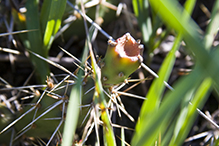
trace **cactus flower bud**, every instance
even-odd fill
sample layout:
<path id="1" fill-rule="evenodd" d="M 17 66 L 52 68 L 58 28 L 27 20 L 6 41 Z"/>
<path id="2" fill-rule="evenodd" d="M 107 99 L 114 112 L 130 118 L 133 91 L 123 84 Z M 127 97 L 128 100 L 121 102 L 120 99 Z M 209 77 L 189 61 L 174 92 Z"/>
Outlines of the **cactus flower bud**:
<path id="1" fill-rule="evenodd" d="M 144 49 L 142 44 L 134 39 L 129 33 L 126 33 L 126 34 L 119 38 L 115 41 L 109 40 L 108 42 L 108 46 L 107 51 L 102 63 L 101 64 L 101 79 L 104 86 L 110 86 L 124 82 L 124 80 L 128 78 L 131 74 L 139 68 L 143 59 L 141 55 L 142 55 Z"/>

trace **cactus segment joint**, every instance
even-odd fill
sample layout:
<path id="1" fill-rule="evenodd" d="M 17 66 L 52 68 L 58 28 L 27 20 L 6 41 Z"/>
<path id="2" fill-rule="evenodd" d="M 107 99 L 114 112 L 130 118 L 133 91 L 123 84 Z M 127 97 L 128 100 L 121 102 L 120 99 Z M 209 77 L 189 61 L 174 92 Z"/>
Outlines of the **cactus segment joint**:
<path id="1" fill-rule="evenodd" d="M 105 64 L 100 64 L 101 69 L 102 81 L 102 82 L 105 87 L 109 87 L 113 85 L 119 84 L 123 82 L 134 72 L 140 67 L 142 62 L 143 62 L 143 58 L 142 56 L 144 47 L 141 43 L 140 45 L 140 40 L 136 40 L 129 34 L 131 33 L 126 33 L 121 37 L 114 41 L 113 40 L 109 40 L 108 42 L 108 46 L 106 54 L 102 62 Z"/>

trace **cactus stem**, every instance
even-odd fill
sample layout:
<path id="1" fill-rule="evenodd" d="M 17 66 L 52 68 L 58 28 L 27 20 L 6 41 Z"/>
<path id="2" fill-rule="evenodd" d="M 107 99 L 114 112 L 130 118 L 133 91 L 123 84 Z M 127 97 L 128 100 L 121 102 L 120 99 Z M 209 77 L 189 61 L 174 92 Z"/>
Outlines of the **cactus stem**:
<path id="1" fill-rule="evenodd" d="M 143 45 L 139 44 L 141 40 L 137 41 L 129 34 L 131 33 L 126 33 L 126 34 L 119 38 L 115 41 L 111 40 L 108 41 L 108 46 L 106 54 L 104 60 L 103 58 L 104 65 L 101 69 L 102 79 L 103 84 L 105 87 L 113 85 L 124 82 L 124 80 L 136 70 L 139 68 L 143 60 L 142 56 L 143 52 Z"/>

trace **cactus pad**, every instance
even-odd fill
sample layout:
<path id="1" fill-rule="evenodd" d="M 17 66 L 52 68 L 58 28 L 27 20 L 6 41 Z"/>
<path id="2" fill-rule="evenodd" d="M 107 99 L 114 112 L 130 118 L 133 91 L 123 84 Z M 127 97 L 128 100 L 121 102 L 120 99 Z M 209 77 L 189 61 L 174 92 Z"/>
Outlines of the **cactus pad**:
<path id="1" fill-rule="evenodd" d="M 109 86 L 121 83 L 126 79 L 135 71 L 139 68 L 143 59 L 142 57 L 143 49 L 143 45 L 139 42 L 134 39 L 129 33 L 126 33 L 126 34 L 119 38 L 115 41 L 109 40 L 108 42 L 108 46 L 106 54 L 100 66 L 101 66 L 101 79 L 104 86 Z"/>

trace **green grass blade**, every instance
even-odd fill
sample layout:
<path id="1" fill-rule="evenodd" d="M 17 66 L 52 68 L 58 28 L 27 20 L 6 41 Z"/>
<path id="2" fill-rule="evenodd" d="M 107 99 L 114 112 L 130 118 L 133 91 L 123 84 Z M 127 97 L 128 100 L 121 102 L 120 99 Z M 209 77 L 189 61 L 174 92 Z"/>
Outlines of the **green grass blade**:
<path id="1" fill-rule="evenodd" d="M 214 142 L 214 146 L 218 146 L 219 144 L 219 138 Z"/>
<path id="2" fill-rule="evenodd" d="M 207 92 L 211 86 L 211 79 L 209 78 L 207 79 L 205 79 L 201 86 L 199 88 L 195 95 L 192 104 L 193 102 L 193 105 L 189 105 L 189 101 L 190 101 L 194 91 L 191 92 L 190 97 L 189 95 L 187 100 L 185 97 L 184 102 L 184 108 L 182 108 L 177 122 L 176 125 L 172 139 L 170 143 L 170 145 L 181 145 L 190 130 L 191 127 L 197 114 L 198 114 L 196 110 L 197 106 L 205 101 Z M 185 8 L 189 14 L 191 14 L 194 7 L 196 1 L 194 0 L 187 0 L 185 4 Z M 202 95 L 199 94 L 203 93 L 202 94 Z M 211 43 L 212 45 L 212 42 Z M 198 99 L 200 100 L 197 100 Z"/>
<path id="3" fill-rule="evenodd" d="M 61 25 L 62 16 L 63 16 L 66 5 L 67 0 L 45 0 L 43 4 L 41 14 L 41 18 L 42 32 L 44 33 L 43 40 L 44 50 L 45 48 L 47 52 L 49 50 L 52 43 L 54 39 L 54 37 Z"/>
<path id="4" fill-rule="evenodd" d="M 185 3 L 185 7 L 184 5 L 186 12 L 187 10 L 188 14 L 190 14 L 191 15 L 195 5 L 196 1 L 197 0 L 187 0 Z"/>
<path id="5" fill-rule="evenodd" d="M 162 1 L 158 0 L 156 1 L 150 0 L 150 3 L 153 9 L 159 12 L 160 15 L 164 22 L 174 29 L 179 32 L 182 32 L 183 37 L 189 48 L 195 55 L 197 62 L 200 62 L 200 67 L 202 67 L 203 71 L 207 71 L 205 70 L 211 65 L 211 69 L 207 72 L 213 79 L 217 86 L 218 89 L 219 87 L 219 78 L 216 73 L 219 72 L 218 58 L 216 56 L 213 60 L 211 55 L 214 55 L 214 53 L 209 53 L 206 49 L 202 39 L 201 40 L 200 35 L 198 32 L 199 28 L 192 19 L 182 19 L 182 16 L 186 18 L 190 18 L 189 14 L 184 12 L 183 14 L 183 8 L 175 1 L 168 1 L 170 0 Z M 168 20 L 172 19 L 171 20 L 171 21 Z"/>
<path id="6" fill-rule="evenodd" d="M 125 131 L 123 127 L 121 127 L 121 146 L 125 146 Z"/>
<path id="7" fill-rule="evenodd" d="M 161 136 L 162 134 L 161 138 L 161 142 L 160 146 L 167 146 L 169 143 L 173 135 L 174 130 L 176 122 L 176 121 L 178 119 L 174 118 L 170 120 L 169 122 L 166 126 L 167 127 L 169 127 L 165 129 L 167 130 L 162 131 Z M 173 120 L 175 121 L 170 121 Z"/>
<path id="8" fill-rule="evenodd" d="M 204 40 L 205 44 L 204 42 L 206 48 L 209 49 L 210 49 L 214 40 L 214 38 L 217 32 L 218 32 L 219 24 L 219 0 L 217 0 L 214 5 L 211 15 L 211 20 L 208 26 L 207 27 L 205 36 Z"/>
<path id="9" fill-rule="evenodd" d="M 132 2 L 134 11 L 136 16 L 138 20 L 139 28 L 140 26 L 142 34 L 143 36 L 143 40 L 145 44 L 146 42 L 146 45 L 149 45 L 149 40 L 152 34 L 152 22 L 150 16 L 150 12 L 148 0 L 133 0 Z"/>
<path id="10" fill-rule="evenodd" d="M 145 125 L 141 127 L 143 129 L 137 133 L 135 133 L 134 138 L 132 141 L 132 145 L 141 146 L 141 145 L 145 145 L 149 146 L 153 144 L 155 139 L 156 139 L 160 131 L 166 131 L 167 126 L 169 122 L 174 115 L 174 113 L 178 108 L 182 100 L 185 96 L 187 92 L 194 88 L 198 86 L 205 75 L 204 72 L 200 73 L 200 69 L 198 66 L 190 75 L 180 80 L 176 86 L 175 85 L 175 89 L 173 92 L 169 92 L 164 98 L 164 100 L 161 105 L 159 109 L 156 113 L 152 114 L 150 118 L 148 119 L 147 120 Z"/>
<path id="11" fill-rule="evenodd" d="M 80 107 L 79 101 L 81 98 L 82 92 L 81 94 L 82 89 L 82 85 L 81 78 L 82 72 L 80 69 L 79 74 L 79 79 L 78 79 L 76 84 L 72 89 L 69 99 L 69 105 L 68 103 L 66 118 L 64 128 L 63 137 L 62 146 L 71 146 L 73 142 L 73 139 L 77 125 L 79 113 L 79 105 Z"/>
<path id="12" fill-rule="evenodd" d="M 36 30 L 28 32 L 28 42 L 26 46 L 28 49 L 44 57 L 47 57 L 47 53 L 42 49 L 42 37 L 40 23 L 38 12 L 38 0 L 31 0 L 26 2 L 26 6 L 27 10 L 26 15 L 26 26 L 28 30 Z M 36 68 L 38 74 L 39 74 L 41 83 L 44 83 L 49 72 L 49 67 L 47 63 L 42 60 L 31 54 L 31 59 Z"/>
<path id="13" fill-rule="evenodd" d="M 162 139 L 165 139 L 165 143 L 170 141 L 172 136 L 172 140 L 173 139 L 178 136 L 177 135 L 183 123 L 185 118 L 188 111 L 188 106 L 189 102 L 191 99 L 193 95 L 193 93 L 195 89 L 194 89 L 190 91 L 189 91 L 183 100 L 182 99 L 181 108 L 180 115 L 178 119 L 173 117 L 174 121 L 178 121 L 175 123 L 173 123 L 169 126 L 173 128 L 168 128 L 167 131 L 165 131 L 162 135 Z M 196 0 L 187 0 L 185 3 L 185 10 L 190 14 L 191 14 L 194 8 Z M 182 37 L 181 32 L 178 37 Z M 181 19 L 186 19 L 185 17 Z M 171 134 L 174 133 L 173 135 Z M 174 126 L 175 125 L 177 126 Z"/>
<path id="14" fill-rule="evenodd" d="M 142 109 L 141 107 L 140 119 L 136 127 L 136 133 L 141 133 L 142 129 L 142 127 L 144 127 L 147 120 L 150 119 L 151 115 L 155 114 L 157 111 L 159 107 L 159 105 L 161 101 L 162 95 L 165 88 L 165 86 L 163 82 L 167 80 L 169 77 L 173 67 L 175 60 L 175 52 L 178 48 L 181 40 L 181 36 L 179 35 L 176 39 L 173 46 L 171 51 L 168 54 L 164 61 L 158 74 L 159 78 L 155 79 L 155 80 L 152 84 L 147 95 L 147 99 L 143 104 Z M 138 138 L 137 134 L 136 134 L 133 139 L 133 140 L 135 144 Z M 151 142 L 152 144 L 154 139 L 155 141 L 155 136 L 152 140 L 151 138 Z"/>
<path id="15" fill-rule="evenodd" d="M 180 128 L 179 132 L 175 135 L 177 137 L 171 141 L 170 145 L 176 146 L 181 145 L 187 136 L 192 126 L 197 115 L 198 114 L 196 110 L 197 108 L 201 108 L 204 104 L 207 99 L 206 96 L 211 88 L 212 82 L 211 78 L 206 78 L 202 83 L 196 92 L 192 101 L 191 100 L 192 105 L 189 104 L 186 113 L 186 117 L 185 115 L 184 119 L 180 119 L 183 121 L 178 121 L 183 123 L 181 125 L 180 123 Z"/>
<path id="16" fill-rule="evenodd" d="M 214 80 L 217 85 L 218 85 L 219 78 L 216 76 L 216 72 L 218 72 L 219 68 L 217 64 L 217 55 L 218 51 L 211 52 L 207 52 L 205 46 L 202 41 L 198 32 L 199 28 L 190 17 L 188 13 L 192 11 L 192 6 L 194 6 L 194 1 L 189 1 L 190 5 L 187 6 L 186 13 L 181 6 L 175 1 L 159 1 L 161 0 L 156 1 L 150 0 L 150 3 L 154 11 L 156 11 L 167 24 L 170 27 L 174 28 L 176 31 L 181 33 L 187 44 L 194 53 L 198 63 L 197 67 L 195 69 L 191 75 L 183 80 L 180 81 L 174 92 L 168 94 L 165 99 L 162 103 L 160 108 L 155 113 L 148 116 L 147 123 L 145 127 L 141 126 L 136 128 L 136 133 L 134 138 L 132 142 L 133 145 L 152 145 L 159 133 L 159 131 L 167 131 L 166 126 L 169 120 L 173 120 L 174 113 L 178 108 L 178 107 L 183 100 L 185 95 L 197 88 L 199 84 L 195 82 L 201 83 L 200 82 L 206 75 L 210 75 Z M 157 99 L 152 99 L 152 112 L 153 108 L 157 106 L 155 104 Z M 144 116 L 141 116 L 146 112 L 141 112 L 140 120 L 144 121 Z M 196 103 L 201 103 L 200 101 Z M 157 89 L 157 91 L 161 89 Z M 190 78 L 190 80 L 187 79 Z M 168 141 L 168 139 L 165 140 Z"/>
<path id="17" fill-rule="evenodd" d="M 185 120 L 186 116 L 188 112 L 188 107 L 189 103 L 193 96 L 194 92 L 197 89 L 193 88 L 192 90 L 188 91 L 186 95 L 182 100 L 179 109 L 180 107 L 179 115 L 177 116 L 175 116 L 176 122 L 174 125 L 174 129 L 172 137 L 170 140 L 174 141 L 177 136 L 178 135 L 181 128 Z M 188 118 L 187 120 L 189 120 Z"/>
<path id="18" fill-rule="evenodd" d="M 66 139 L 65 138 L 66 142 L 64 143 L 63 141 L 62 145 L 65 146 L 71 145 L 72 143 L 73 138 L 75 130 L 77 125 L 78 120 L 78 114 L 80 109 L 79 106 L 81 102 L 82 104 L 82 97 L 83 99 L 81 92 L 82 83 L 81 82 L 77 82 L 76 87 L 73 88 L 71 92 L 70 98 L 72 97 L 72 102 L 78 102 L 76 103 L 71 103 L 76 105 L 73 105 L 75 106 L 69 104 L 68 106 L 74 106 L 70 108 L 68 108 L 67 113 L 69 113 L 69 120 L 68 124 L 66 121 L 65 125 L 64 134 L 63 138 L 66 135 L 68 135 Z M 86 61 L 89 50 L 88 45 L 88 44 L 86 41 L 82 57 L 81 65 L 83 65 Z M 82 70 L 79 70 L 79 76 L 78 81 L 81 81 Z M 90 36 L 92 36 L 93 32 L 94 31 L 90 31 Z M 72 118 L 73 116 L 71 115 L 75 115 L 74 118 L 73 120 Z M 75 123 L 71 123 L 71 120 L 75 121 L 73 122 Z M 67 122 L 67 118 L 66 116 L 66 120 Z M 77 92 L 80 91 L 80 93 Z M 71 100 L 69 101 L 70 103 L 71 101 Z M 77 109 L 74 108 L 78 107 L 77 108 Z M 75 114 L 76 111 L 76 116 Z M 72 130 L 71 128 L 72 126 Z M 75 99 L 76 98 L 78 99 Z M 64 138 L 63 139 L 64 141 Z"/>

